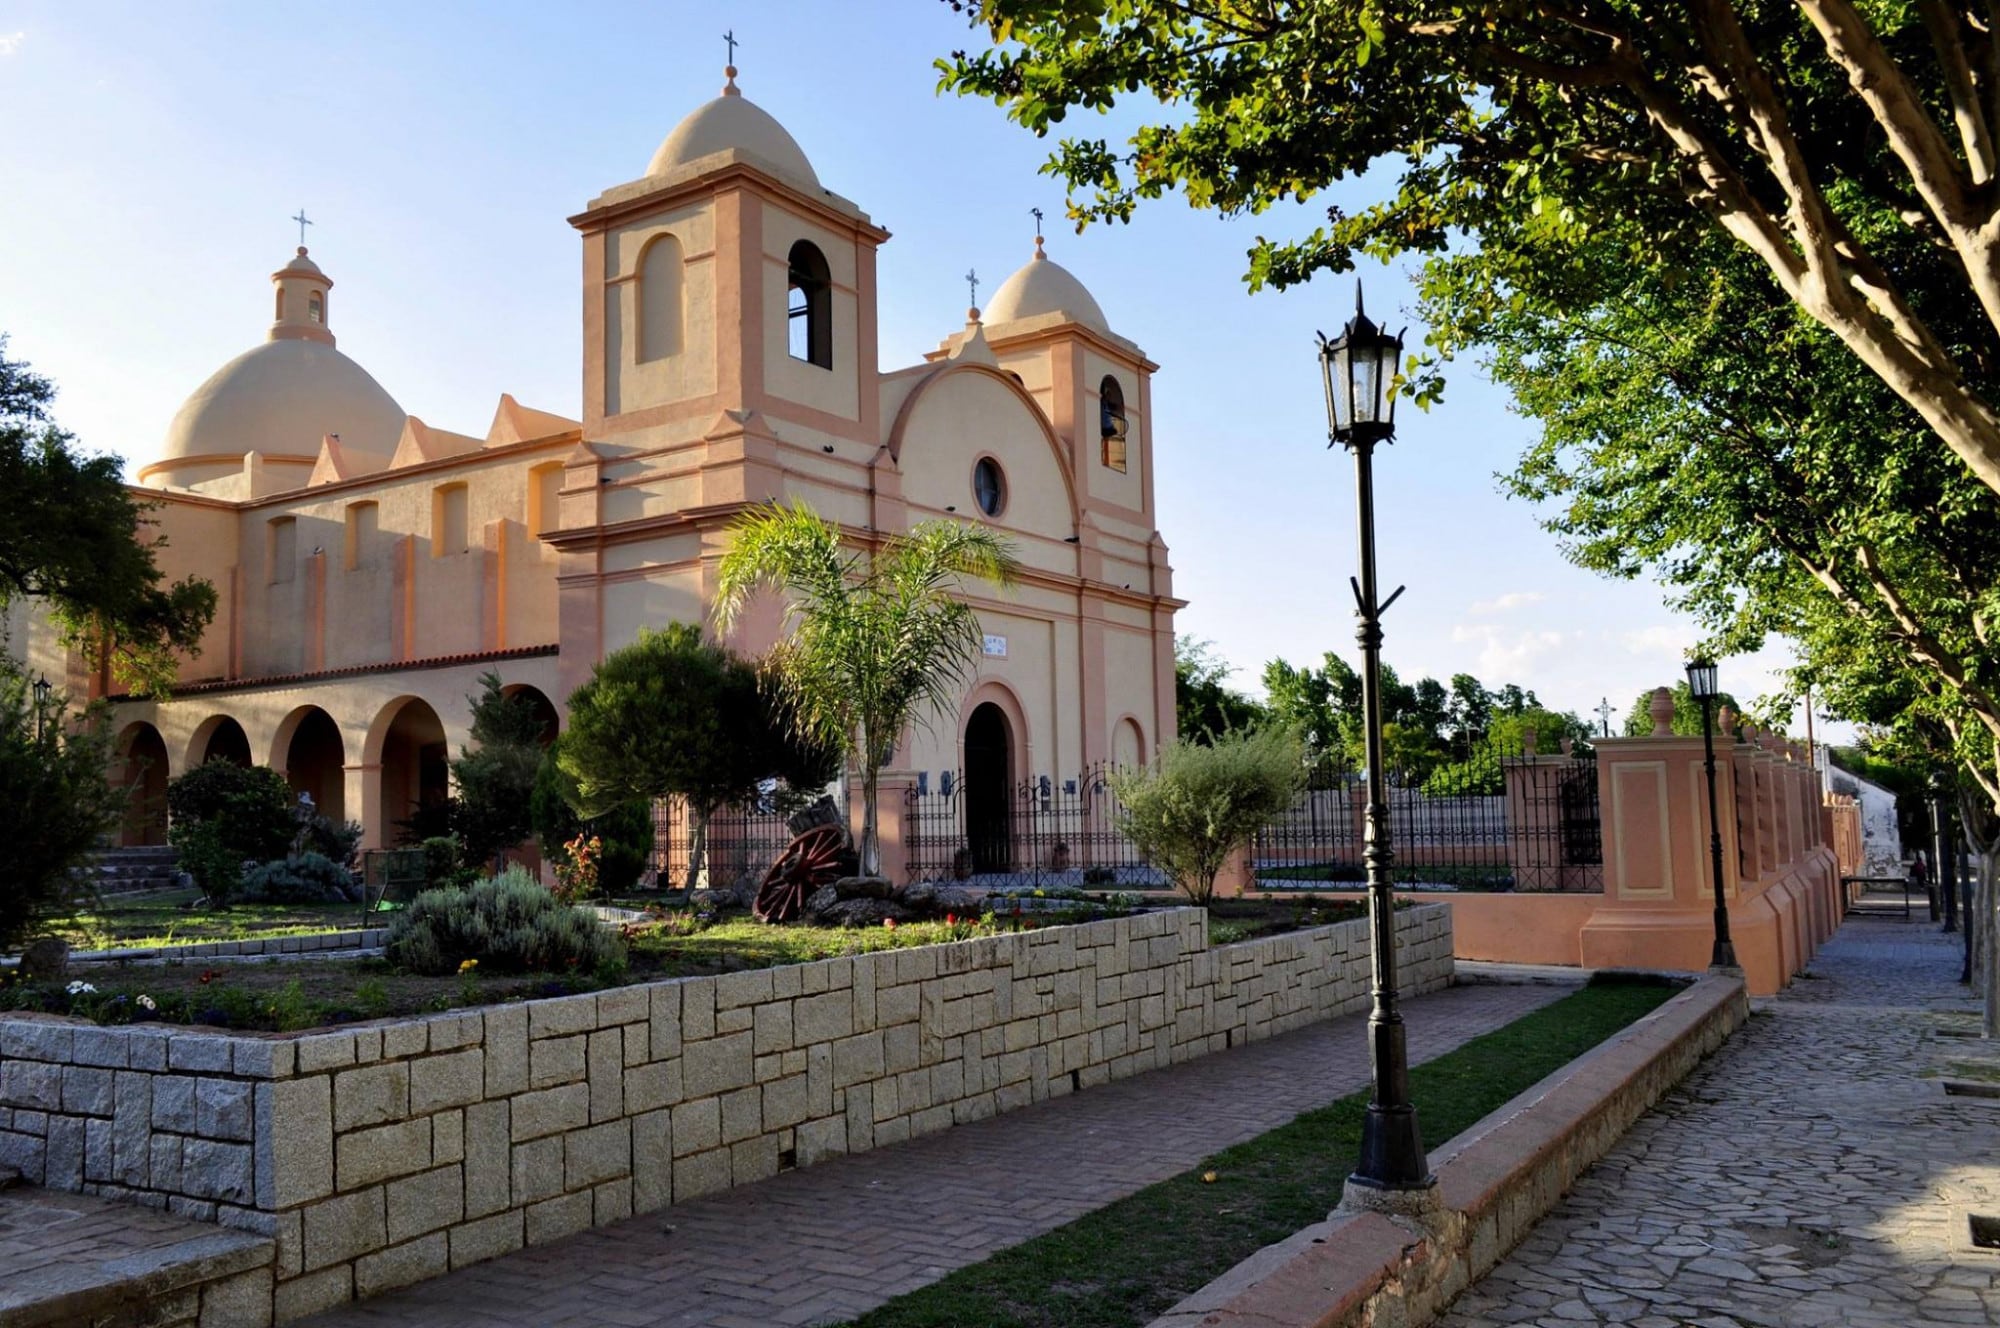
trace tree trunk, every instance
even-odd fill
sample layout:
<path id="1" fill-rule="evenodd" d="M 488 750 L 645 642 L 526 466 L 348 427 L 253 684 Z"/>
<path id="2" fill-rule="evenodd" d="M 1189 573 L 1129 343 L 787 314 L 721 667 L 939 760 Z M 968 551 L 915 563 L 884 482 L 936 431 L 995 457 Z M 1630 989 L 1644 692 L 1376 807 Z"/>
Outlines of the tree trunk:
<path id="1" fill-rule="evenodd" d="M 865 769 L 863 780 L 863 830 L 860 848 L 860 873 L 865 876 L 877 876 L 880 872 L 878 821 L 878 798 L 879 770 L 871 761 Z"/>
<path id="2" fill-rule="evenodd" d="M 686 887 L 689 891 L 708 888 L 708 874 L 706 858 L 706 834 L 710 813 L 710 809 L 689 804 L 691 831 Z"/>

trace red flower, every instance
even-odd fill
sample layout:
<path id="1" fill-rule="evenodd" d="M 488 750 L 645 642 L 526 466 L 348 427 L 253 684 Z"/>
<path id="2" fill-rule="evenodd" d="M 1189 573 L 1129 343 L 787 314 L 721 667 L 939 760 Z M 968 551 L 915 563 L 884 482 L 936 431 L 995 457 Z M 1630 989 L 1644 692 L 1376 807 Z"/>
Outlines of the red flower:
<path id="1" fill-rule="evenodd" d="M 956 926 L 958 921 L 954 913 L 947 913 L 945 920 L 948 926 Z"/>
<path id="2" fill-rule="evenodd" d="M 208 970 L 200 974 L 197 980 L 199 984 L 206 985 L 213 981 L 219 975 L 217 971 L 212 970 Z"/>

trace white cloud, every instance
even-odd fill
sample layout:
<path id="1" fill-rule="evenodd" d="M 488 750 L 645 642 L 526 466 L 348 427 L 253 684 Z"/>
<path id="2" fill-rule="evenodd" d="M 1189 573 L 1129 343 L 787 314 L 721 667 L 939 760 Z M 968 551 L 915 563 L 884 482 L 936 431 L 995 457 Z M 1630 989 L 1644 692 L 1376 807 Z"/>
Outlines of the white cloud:
<path id="1" fill-rule="evenodd" d="M 1537 591 L 1516 591 L 1505 593 L 1491 600 L 1475 601 L 1470 608 L 1471 613 L 1481 615 L 1501 613 L 1543 602 L 1547 597 L 1545 593 Z"/>
<path id="2" fill-rule="evenodd" d="M 23 31 L 17 31 L 10 34 L 0 35 L 0 58 L 14 55 L 24 42 L 27 34 Z"/>
<path id="3" fill-rule="evenodd" d="M 1476 666 L 1470 671 L 1491 685 L 1532 676 L 1536 662 L 1552 655 L 1561 649 L 1566 639 L 1565 633 L 1555 630 L 1509 629 L 1493 624 L 1458 624 L 1451 629 L 1451 639 L 1456 644 L 1478 646 Z"/>
<path id="4" fill-rule="evenodd" d="M 1620 633 L 1617 639 L 1627 652 L 1635 655 L 1660 657 L 1678 662 L 1695 643 L 1699 636 L 1693 627 L 1684 623 L 1656 625 Z"/>

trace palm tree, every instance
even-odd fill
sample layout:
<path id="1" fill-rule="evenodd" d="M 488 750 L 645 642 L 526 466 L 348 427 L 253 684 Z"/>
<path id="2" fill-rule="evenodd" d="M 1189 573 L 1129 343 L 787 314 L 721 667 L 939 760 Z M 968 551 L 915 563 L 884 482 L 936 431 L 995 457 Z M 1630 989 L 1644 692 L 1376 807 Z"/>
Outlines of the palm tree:
<path id="1" fill-rule="evenodd" d="M 922 522 L 903 535 L 888 536 L 873 553 L 847 551 L 839 528 L 801 503 L 788 508 L 774 503 L 748 511 L 736 524 L 732 546 L 720 564 L 713 614 L 719 630 L 727 632 L 757 589 L 778 589 L 790 598 L 787 628 L 762 662 L 804 735 L 842 749 L 862 770 L 864 817 L 860 856 L 863 875 L 879 874 L 878 775 L 908 724 L 954 707 L 984 641 L 975 610 L 951 595 L 969 577 L 1011 587 L 1021 570 L 1010 541 L 986 529 L 943 520 Z"/>

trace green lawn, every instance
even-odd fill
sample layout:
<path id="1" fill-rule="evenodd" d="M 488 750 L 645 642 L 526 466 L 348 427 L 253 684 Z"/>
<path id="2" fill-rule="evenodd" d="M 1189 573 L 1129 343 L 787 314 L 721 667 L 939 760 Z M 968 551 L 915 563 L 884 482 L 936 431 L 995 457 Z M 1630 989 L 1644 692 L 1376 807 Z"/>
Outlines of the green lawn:
<path id="1" fill-rule="evenodd" d="M 857 1328 L 1137 1328 L 1257 1250 L 1325 1217 L 1340 1197 L 1342 1182 L 1355 1163 L 1367 1095 L 1364 1090 L 1215 1156 L 1190 1171 L 960 1271 L 853 1321 Z M 1676 989 L 1657 985 L 1595 984 L 1413 1070 L 1412 1087 L 1427 1142 L 1440 1144 L 1548 1074 L 1669 999 Z"/>
<path id="2" fill-rule="evenodd" d="M 359 904 L 244 904 L 220 910 L 190 907 L 200 896 L 196 891 L 176 891 L 133 898 L 108 897 L 93 909 L 49 927 L 50 934 L 61 936 L 77 949 L 150 948 L 172 945 L 280 937 L 354 929 L 363 926 Z"/>

